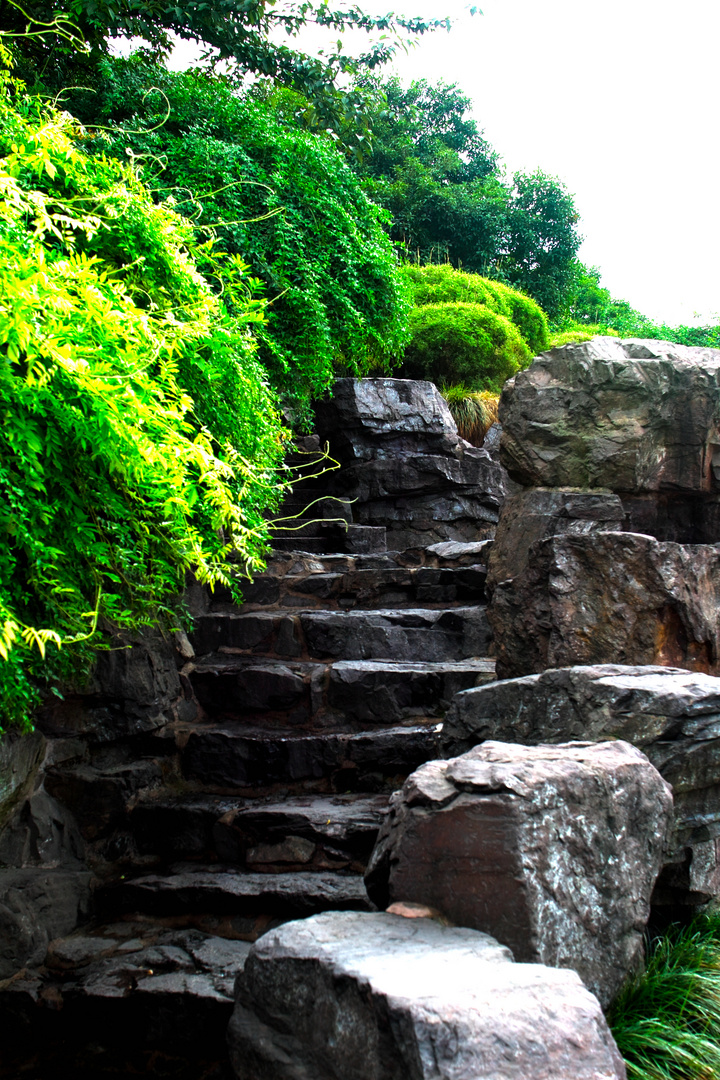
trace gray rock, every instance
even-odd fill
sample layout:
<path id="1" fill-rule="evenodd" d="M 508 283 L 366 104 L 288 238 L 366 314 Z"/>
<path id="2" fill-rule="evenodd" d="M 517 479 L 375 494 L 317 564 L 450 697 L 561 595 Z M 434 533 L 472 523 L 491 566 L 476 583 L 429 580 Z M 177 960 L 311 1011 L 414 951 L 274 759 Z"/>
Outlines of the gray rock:
<path id="1" fill-rule="evenodd" d="M 438 755 L 437 742 L 440 724 L 431 722 L 356 733 L 299 734 L 291 730 L 255 730 L 233 724 L 199 726 L 191 732 L 181 754 L 183 771 L 187 778 L 212 786 L 244 788 L 278 782 L 282 783 L 327 777 L 338 791 L 364 790 L 369 791 L 385 790 L 386 778 L 404 777 L 421 763 Z"/>
<path id="2" fill-rule="evenodd" d="M 386 453 L 395 454 L 405 449 L 417 452 L 452 452 L 460 442 L 455 423 L 445 401 L 433 383 L 416 380 L 386 379 L 337 379 L 333 385 L 332 396 L 316 405 L 317 430 L 323 440 L 329 439 L 332 452 L 344 462 L 367 459 Z"/>
<path id="3" fill-rule="evenodd" d="M 0 870 L 0 979 L 8 978 L 24 967 L 41 964 L 45 957 L 49 941 L 69 933 L 80 923 L 87 919 L 89 911 L 91 874 L 87 872 L 71 872 L 35 868 L 28 869 Z"/>
<path id="4" fill-rule="evenodd" d="M 248 873 L 232 868 L 192 866 L 186 868 L 181 865 L 175 873 L 147 875 L 127 880 L 99 891 L 98 902 L 104 911 L 119 912 L 139 911 L 162 916 L 202 912 L 249 916 L 268 913 L 285 917 L 296 917 L 330 909 L 343 910 L 369 910 L 371 906 L 361 876 L 352 874 L 302 872 L 294 873 Z"/>
<path id="5" fill-rule="evenodd" d="M 148 630 L 144 634 L 129 638 L 119 636 L 111 650 L 97 652 L 94 671 L 86 684 L 66 689 L 63 700 L 48 701 L 37 717 L 37 726 L 47 737 L 66 738 L 81 736 L 97 744 L 152 731 L 172 720 L 173 709 L 182 695 L 176 657 L 181 655 L 170 638 L 164 638 L 160 633 Z"/>
<path id="6" fill-rule="evenodd" d="M 334 912 L 272 930 L 254 945 L 236 984 L 236 1003 L 227 1036 L 237 1080 L 443 1080 L 492 1076 L 494 1080 L 600 1080 L 624 1080 L 625 1069 L 596 1000 L 573 972 L 511 962 L 511 955 L 488 936 L 472 930 L 444 926 L 425 918 L 409 919 L 387 914 L 343 914 Z"/>
<path id="7" fill-rule="evenodd" d="M 497 583 L 517 576 L 527 567 L 529 549 L 533 543 L 554 535 L 583 533 L 621 528 L 624 516 L 623 506 L 618 496 L 608 492 L 537 488 L 525 490 L 507 499 L 502 508 L 494 542 L 491 546 L 488 559 L 488 588 L 491 592 Z"/>
<path id="8" fill-rule="evenodd" d="M 18 803 L 31 787 L 38 768 L 45 752 L 46 743 L 42 734 L 38 731 L 22 735 L 11 731 L 3 734 L 0 738 L 0 830 L 14 812 Z"/>
<path id="9" fill-rule="evenodd" d="M 486 931 L 511 948 L 517 960 L 573 968 L 606 1006 L 643 956 L 642 932 L 649 916 L 651 893 L 661 867 L 672 819 L 672 791 L 640 751 L 621 741 L 533 747 L 490 741 L 449 762 L 433 761 L 419 769 L 393 798 L 365 876 L 369 895 L 381 909 L 396 901 L 427 904 L 458 924 Z"/>
<path id="10" fill-rule="evenodd" d="M 611 663 L 678 666 L 713 673 L 720 672 L 720 546 L 666 544 L 644 535 L 615 532 L 594 532 L 589 534 L 553 536 L 530 547 L 527 566 L 517 576 L 496 586 L 488 614 L 494 633 L 497 672 L 500 678 L 516 677 L 554 667 Z"/>
<path id="11" fill-rule="evenodd" d="M 0 835 L 0 863 L 16 867 L 40 866 L 79 869 L 84 865 L 85 847 L 76 822 L 71 812 L 41 788 L 24 801 Z"/>
<path id="12" fill-rule="evenodd" d="M 625 340 L 599 337 L 584 343 L 562 347 L 538 356 L 530 367 L 505 384 L 500 406 L 500 419 L 503 427 L 501 459 L 514 479 L 528 486 L 606 488 L 619 493 L 668 491 L 711 494 L 720 491 L 720 350 L 685 347 L 661 341 Z"/>
<path id="13" fill-rule="evenodd" d="M 681 869 L 673 873 L 672 898 L 677 903 L 701 903 L 720 894 L 720 862 L 717 846 L 720 835 L 720 678 L 673 668 L 600 665 L 551 669 L 540 674 L 495 683 L 458 693 L 447 715 L 442 735 L 444 756 L 462 753 L 487 739 L 511 739 L 525 744 L 554 743 L 575 739 L 622 739 L 639 746 L 674 789 L 675 821 L 670 865 L 678 864 Z"/>
<path id="14" fill-rule="evenodd" d="M 219 857 L 224 861 L 244 862 L 248 851 L 261 846 L 267 849 L 280 848 L 289 838 L 305 841 L 317 861 L 338 861 L 366 863 L 374 845 L 379 828 L 387 808 L 387 796 L 337 796 L 294 796 L 279 802 L 268 802 L 257 805 L 250 804 L 241 808 L 228 811 L 215 825 L 214 836 Z"/>

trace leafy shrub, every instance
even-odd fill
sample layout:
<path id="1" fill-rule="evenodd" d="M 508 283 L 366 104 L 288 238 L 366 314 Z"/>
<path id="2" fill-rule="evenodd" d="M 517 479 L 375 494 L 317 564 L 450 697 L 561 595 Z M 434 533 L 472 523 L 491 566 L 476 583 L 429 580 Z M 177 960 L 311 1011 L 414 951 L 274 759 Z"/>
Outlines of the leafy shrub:
<path id="1" fill-rule="evenodd" d="M 298 95 L 269 94 L 260 88 L 242 95 L 230 81 L 197 70 L 171 74 L 138 55 L 127 60 L 103 60 L 100 80 L 91 95 L 77 89 L 68 99 L 75 114 L 91 124 L 101 118 L 108 127 L 90 145 L 125 162 L 130 149 L 160 196 L 175 198 L 177 210 L 192 219 L 200 237 L 215 235 L 218 250 L 240 255 L 264 283 L 269 300 L 267 322 L 258 328 L 259 355 L 275 386 L 298 403 L 319 394 L 331 384 L 337 366 L 361 376 L 371 368 L 387 369 L 405 345 L 409 299 L 399 276 L 396 256 L 383 227 L 388 215 L 370 201 L 329 136 L 304 131 L 293 118 L 302 100 Z"/>
<path id="2" fill-rule="evenodd" d="M 508 318 L 476 303 L 433 303 L 414 308 L 410 314 L 411 341 L 406 348 L 402 371 L 405 377 L 427 379 L 442 385 L 463 383 L 471 389 L 500 390 L 504 381 L 530 362 L 531 353 L 514 324 Z"/>
<path id="3" fill-rule="evenodd" d="M 447 403 L 462 438 L 476 446 L 481 446 L 489 429 L 498 419 L 499 394 L 488 391 L 472 391 L 462 384 L 443 388 L 441 392 Z"/>
<path id="4" fill-rule="evenodd" d="M 466 273 L 455 269 L 449 264 L 419 266 L 409 264 L 402 267 L 402 275 L 411 286 L 415 305 L 458 302 L 482 304 L 514 323 L 533 354 L 538 354 L 548 348 L 548 325 L 546 316 L 536 302 L 524 294 L 504 284 L 473 273 Z"/>
<path id="5" fill-rule="evenodd" d="M 158 205 L 128 165 L 84 153 L 79 144 L 84 132 L 66 115 L 22 94 L 6 75 L 0 107 L 0 401 L 3 415 L 0 446 L 0 723 L 24 722 L 37 698 L 37 685 L 67 655 L 65 670 L 79 667 L 76 654 L 88 641 L 97 642 L 97 623 L 133 628 L 171 613 L 188 571 L 207 582 L 228 580 L 228 559 L 234 555 L 247 569 L 261 566 L 267 535 L 264 509 L 277 504 L 284 437 L 273 393 L 256 358 L 249 326 L 264 317 L 243 264 L 235 258 L 222 268 L 225 296 L 222 302 L 196 267 L 193 227 L 166 204 Z M 211 248 L 200 253 L 206 266 L 214 265 Z"/>
<path id="6" fill-rule="evenodd" d="M 688 927 L 674 927 L 651 947 L 644 970 L 628 982 L 612 1006 L 607 1019 L 627 1067 L 628 1080 L 687 1080 L 692 1077 L 712 1079 L 720 1075 L 720 916 L 716 914 L 698 916 Z"/>

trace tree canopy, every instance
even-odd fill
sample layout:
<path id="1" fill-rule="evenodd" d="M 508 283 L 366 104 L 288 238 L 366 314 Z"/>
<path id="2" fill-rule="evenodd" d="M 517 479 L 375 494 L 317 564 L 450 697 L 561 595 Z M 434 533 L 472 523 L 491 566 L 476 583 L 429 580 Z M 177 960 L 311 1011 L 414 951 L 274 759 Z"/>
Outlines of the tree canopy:
<path id="1" fill-rule="evenodd" d="M 386 63 L 409 37 L 450 25 L 447 19 L 406 18 L 393 14 L 371 16 L 356 6 L 336 6 L 311 0 L 286 0 L 282 5 L 270 0 L 101 0 L 2 0 L 0 7 L 0 29 L 7 44 L 14 41 L 19 75 L 31 85 L 41 84 L 58 88 L 86 81 L 116 38 L 138 38 L 157 60 L 167 55 L 177 39 L 195 41 L 207 47 L 209 60 L 240 76 L 251 73 L 308 95 L 322 125 L 334 125 L 352 118 L 353 126 L 363 128 L 363 94 L 337 88 L 338 76 L 352 76 Z M 308 24 L 328 30 L 328 46 L 315 56 L 294 47 L 294 40 Z M 348 30 L 361 30 L 369 35 L 368 49 L 356 56 L 343 50 L 341 34 Z M 277 40 L 284 34 L 288 43 Z"/>
<path id="2" fill-rule="evenodd" d="M 552 318 L 560 317 L 568 305 L 574 281 L 574 266 L 579 245 L 578 216 L 572 197 L 560 181 L 541 172 L 505 177 L 499 158 L 468 113 L 472 102 L 453 85 L 416 82 L 406 89 L 396 77 L 383 81 L 365 76 L 361 84 L 375 93 L 372 109 L 373 152 L 354 166 L 371 197 L 392 214 L 391 236 L 412 260 L 423 262 L 449 261 L 454 266 L 502 280 L 532 295 Z"/>

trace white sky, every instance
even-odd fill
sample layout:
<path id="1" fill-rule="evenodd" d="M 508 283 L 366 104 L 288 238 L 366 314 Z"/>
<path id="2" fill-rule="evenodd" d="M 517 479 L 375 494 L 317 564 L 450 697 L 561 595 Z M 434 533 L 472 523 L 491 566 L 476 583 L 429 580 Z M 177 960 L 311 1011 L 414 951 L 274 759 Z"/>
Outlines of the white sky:
<path id="1" fill-rule="evenodd" d="M 452 31 L 426 35 L 392 67 L 405 83 L 418 78 L 457 84 L 473 102 L 473 118 L 511 171 L 540 169 L 561 179 L 575 197 L 584 238 L 580 259 L 601 269 L 603 285 L 647 315 L 671 323 L 692 322 L 696 312 L 707 320 L 720 310 L 720 142 L 718 132 L 720 5 L 716 0 L 687 0 L 682 4 L 660 0 L 544 0 L 477 0 L 484 14 L 468 15 L 465 0 L 410 0 L 402 0 L 404 14 L 457 19 Z M 372 0 L 362 0 L 364 11 L 376 13 Z"/>

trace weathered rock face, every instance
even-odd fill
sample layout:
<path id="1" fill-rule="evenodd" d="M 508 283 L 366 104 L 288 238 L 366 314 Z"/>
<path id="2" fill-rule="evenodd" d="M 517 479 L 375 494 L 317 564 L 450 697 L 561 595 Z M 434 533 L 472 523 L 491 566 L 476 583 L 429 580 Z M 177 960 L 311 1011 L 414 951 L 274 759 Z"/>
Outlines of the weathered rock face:
<path id="1" fill-rule="evenodd" d="M 148 631 L 132 639 L 119 638 L 112 650 L 98 652 L 95 669 L 87 685 L 67 693 L 63 701 L 48 705 L 38 716 L 38 726 L 47 737 L 63 738 L 81 736 L 95 743 L 109 742 L 154 730 L 172 719 L 172 712 L 182 697 L 177 661 L 178 644 L 156 632 Z"/>
<path id="2" fill-rule="evenodd" d="M 640 665 L 672 665 L 712 673 L 720 672 L 720 547 L 661 543 L 648 536 L 615 532 L 599 532 L 582 535 L 557 535 L 537 543 L 529 551 L 525 570 L 496 586 L 488 616 L 494 631 L 498 677 L 511 678 L 555 667 L 613 662 Z"/>
<path id="3" fill-rule="evenodd" d="M 331 913 L 286 925 L 265 935 L 252 949 L 236 984 L 236 1004 L 228 1033 L 231 1057 L 238 1080 L 441 1080 L 492 1075 L 495 1080 L 562 1080 L 620 1080 L 626 1073 L 597 1002 L 573 972 L 511 962 L 510 954 L 487 936 L 472 930 L 442 926 L 428 919 L 382 914 Z"/>
<path id="4" fill-rule="evenodd" d="M 453 453 L 462 442 L 447 404 L 433 383 L 416 380 L 390 379 L 357 379 L 345 378 L 334 381 L 332 396 L 316 405 L 317 429 L 321 437 L 332 439 L 332 451 L 343 463 L 397 456 L 402 453 L 441 454 Z"/>
<path id="5" fill-rule="evenodd" d="M 619 497 L 609 492 L 535 488 L 524 490 L 507 499 L 502 509 L 495 537 L 488 558 L 488 588 L 492 591 L 497 583 L 515 577 L 525 569 L 528 563 L 528 554 L 532 544 L 551 536 L 569 534 L 578 535 L 596 531 L 620 528 L 625 516 Z"/>
<path id="6" fill-rule="evenodd" d="M 332 454 L 345 466 L 332 493 L 352 501 L 353 520 L 364 527 L 386 527 L 388 549 L 399 550 L 446 541 L 475 541 L 490 534 L 498 518 L 498 511 L 506 493 L 505 472 L 485 450 L 476 448 L 461 439 L 445 401 L 431 382 L 395 379 L 336 380 L 332 398 L 317 406 L 317 424 L 321 437 L 329 441 Z"/>
<path id="7" fill-rule="evenodd" d="M 8 978 L 24 967 L 41 964 L 45 957 L 49 941 L 69 933 L 81 922 L 87 919 L 89 912 L 91 875 L 87 871 L 68 872 L 38 868 L 4 870 L 0 871 L 0 979 Z"/>
<path id="8" fill-rule="evenodd" d="M 531 367 L 506 384 L 501 403 L 503 459 L 514 479 L 526 485 L 549 487 L 604 487 L 616 492 L 674 491 L 720 493 L 720 350 L 691 348 L 658 341 L 620 340 L 600 337 L 584 343 L 556 349 L 537 357 Z"/>
<path id="9" fill-rule="evenodd" d="M 25 735 L 9 732 L 0 737 L 0 829 L 4 826 L 19 802 L 31 787 L 35 775 L 45 753 L 45 740 L 39 730 Z"/>
<path id="10" fill-rule="evenodd" d="M 573 968 L 606 1006 L 642 955 L 642 933 L 649 914 L 650 896 L 662 863 L 672 817 L 672 791 L 644 755 L 624 742 L 531 747 L 490 741 L 455 759 L 427 763 L 414 773 L 395 796 L 368 867 L 366 883 L 371 899 L 382 908 L 397 900 L 434 906 L 455 923 L 486 931 L 511 948 L 517 960 Z"/>
<path id="11" fill-rule="evenodd" d="M 654 904 L 701 904 L 720 893 L 720 678 L 672 668 L 605 665 L 561 668 L 526 677 L 493 683 L 457 694 L 443 728 L 443 753 L 448 756 L 462 753 L 487 739 L 515 740 L 525 744 L 560 743 L 573 739 L 623 739 L 640 747 L 674 790 L 675 811 L 671 856 L 653 899 Z"/>

